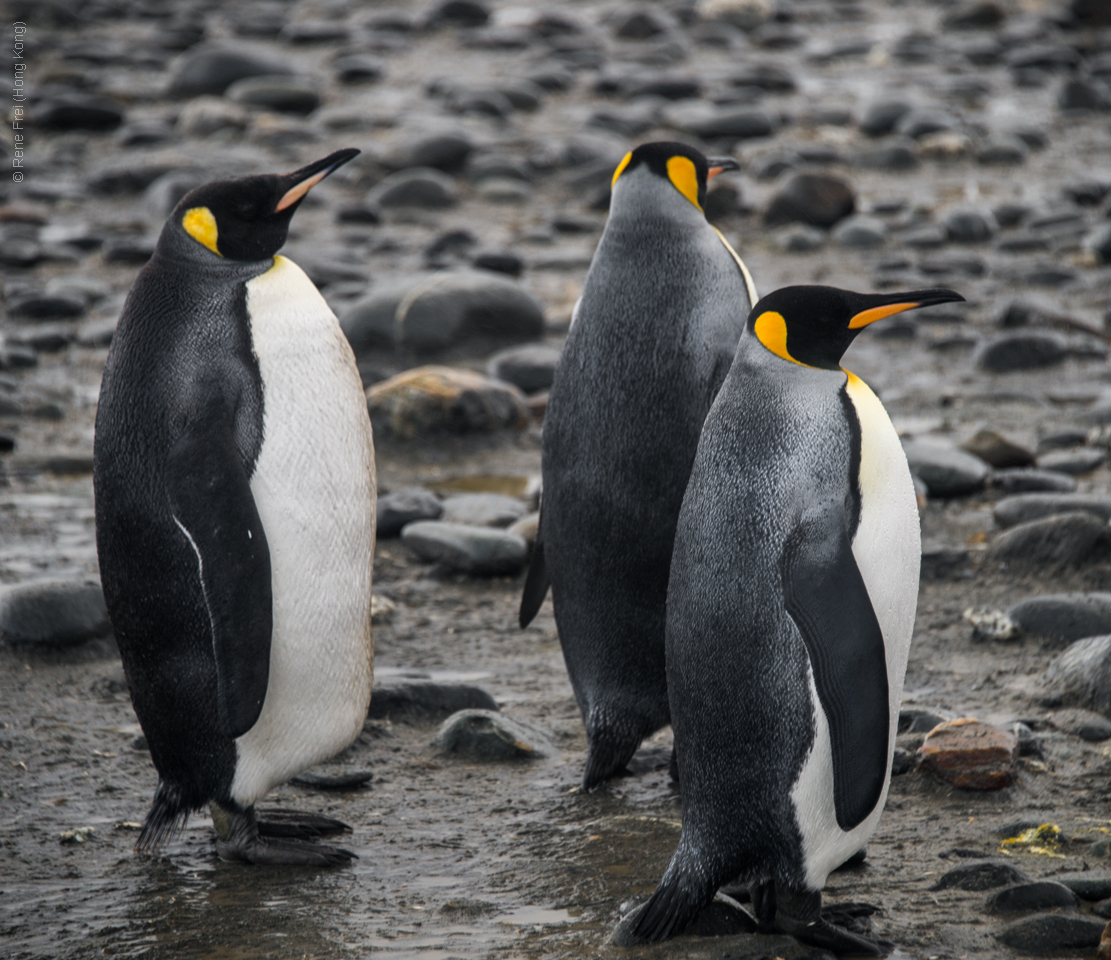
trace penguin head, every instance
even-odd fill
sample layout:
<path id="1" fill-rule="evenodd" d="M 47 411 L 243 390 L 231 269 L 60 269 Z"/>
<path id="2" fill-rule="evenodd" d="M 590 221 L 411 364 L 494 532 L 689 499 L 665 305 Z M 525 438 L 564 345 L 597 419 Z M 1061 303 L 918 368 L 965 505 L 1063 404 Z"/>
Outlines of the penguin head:
<path id="1" fill-rule="evenodd" d="M 964 297 L 952 290 L 938 288 L 896 293 L 862 294 L 826 286 L 801 285 L 781 288 L 762 298 L 751 311 L 747 323 L 748 330 L 771 352 L 784 359 L 803 366 L 838 371 L 842 356 L 860 331 L 871 323 L 900 312 L 947 302 L 963 301 Z"/>
<path id="2" fill-rule="evenodd" d="M 611 189 L 616 197 L 619 180 L 642 168 L 651 175 L 659 178 L 662 184 L 669 184 L 702 212 L 708 181 L 722 171 L 739 169 L 737 162 L 730 157 L 708 158 L 696 149 L 678 142 L 651 142 L 640 146 L 627 153 L 616 169 L 611 182 Z"/>
<path id="3" fill-rule="evenodd" d="M 258 175 L 207 183 L 189 192 L 177 206 L 171 218 L 191 239 L 216 254 L 229 260 L 256 262 L 272 257 L 285 243 L 291 218 L 310 189 L 361 151 L 355 149 L 344 149 L 286 175 Z"/>

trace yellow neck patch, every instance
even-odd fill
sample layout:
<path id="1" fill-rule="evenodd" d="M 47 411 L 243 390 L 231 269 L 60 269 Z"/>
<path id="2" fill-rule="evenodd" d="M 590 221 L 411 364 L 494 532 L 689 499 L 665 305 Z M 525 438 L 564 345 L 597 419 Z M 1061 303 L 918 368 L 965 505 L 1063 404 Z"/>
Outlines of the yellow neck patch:
<path id="1" fill-rule="evenodd" d="M 632 153 L 630 150 L 624 157 L 617 167 L 611 181 L 611 191 L 615 186 L 618 179 L 628 165 L 632 157 Z"/>
<path id="2" fill-rule="evenodd" d="M 218 231 L 215 217 L 208 207 L 196 207 L 187 211 L 182 219 L 182 226 L 191 237 L 218 255 L 222 256 L 217 246 Z"/>
<path id="3" fill-rule="evenodd" d="M 809 367 L 810 365 L 801 363 L 791 356 L 787 349 L 787 329 L 786 322 L 783 316 L 777 312 L 768 311 L 761 314 L 754 323 L 754 332 L 761 343 L 774 354 L 790 362 L 803 366 Z"/>
<path id="4" fill-rule="evenodd" d="M 673 156 L 667 162 L 667 169 L 669 178 L 673 185 L 694 205 L 700 210 L 702 209 L 698 201 L 699 185 L 695 165 L 689 158 L 681 156 Z"/>

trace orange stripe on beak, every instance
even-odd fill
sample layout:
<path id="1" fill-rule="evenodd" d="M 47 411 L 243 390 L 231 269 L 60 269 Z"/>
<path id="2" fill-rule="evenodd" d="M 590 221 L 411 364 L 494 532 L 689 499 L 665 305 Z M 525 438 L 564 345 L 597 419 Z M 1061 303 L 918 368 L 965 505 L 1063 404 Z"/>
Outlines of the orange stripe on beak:
<path id="1" fill-rule="evenodd" d="M 275 208 L 275 212 L 279 212 L 287 208 L 302 198 L 317 184 L 332 172 L 331 167 L 299 183 L 289 190 L 281 199 Z"/>
<path id="2" fill-rule="evenodd" d="M 916 302 L 900 303 L 886 305 L 869 309 L 857 314 L 850 319 L 849 329 L 859 329 L 872 323 L 892 315 L 918 307 L 920 304 Z"/>

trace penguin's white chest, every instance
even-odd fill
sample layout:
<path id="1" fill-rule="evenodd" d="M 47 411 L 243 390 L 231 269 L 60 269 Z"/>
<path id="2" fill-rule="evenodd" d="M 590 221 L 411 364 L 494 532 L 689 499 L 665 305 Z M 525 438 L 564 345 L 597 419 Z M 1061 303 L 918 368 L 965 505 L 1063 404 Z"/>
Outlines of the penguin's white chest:
<path id="1" fill-rule="evenodd" d="M 253 803 L 275 785 L 346 747 L 361 730 L 369 703 L 373 666 L 370 614 L 376 495 L 374 450 L 366 403 L 354 357 L 332 311 L 301 269 L 284 257 L 276 257 L 273 269 L 247 283 L 247 309 L 263 390 L 263 441 L 250 486 L 267 538 L 272 568 L 273 620 L 269 680 L 263 710 L 255 726 L 237 740 L 237 762 L 231 795 L 244 806 Z"/>
<path id="2" fill-rule="evenodd" d="M 811 672 L 810 690 L 816 718 L 815 741 L 792 793 L 801 836 L 807 880 L 812 889 L 821 889 L 829 872 L 865 846 L 878 825 L 890 780 L 890 758 L 895 742 L 899 709 L 916 611 L 921 555 L 919 518 L 910 471 L 897 434 L 878 398 L 863 381 L 849 372 L 846 390 L 856 411 L 861 430 L 861 457 L 859 471 L 860 521 L 851 547 L 883 635 L 888 678 L 889 706 L 888 766 L 884 788 L 872 814 L 850 831 L 843 831 L 837 823 L 834 802 L 832 753 L 829 727 Z"/>

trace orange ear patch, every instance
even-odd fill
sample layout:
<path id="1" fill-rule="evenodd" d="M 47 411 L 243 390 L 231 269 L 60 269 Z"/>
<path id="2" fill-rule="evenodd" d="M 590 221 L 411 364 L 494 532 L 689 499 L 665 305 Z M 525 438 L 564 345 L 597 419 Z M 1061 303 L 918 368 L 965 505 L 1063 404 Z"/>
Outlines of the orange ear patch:
<path id="1" fill-rule="evenodd" d="M 754 324 L 754 332 L 761 344 L 774 354 L 790 362 L 803 366 L 810 366 L 800 362 L 790 355 L 787 348 L 787 326 L 784 317 L 776 311 L 766 311 L 757 318 Z"/>
<path id="2" fill-rule="evenodd" d="M 618 165 L 613 175 L 611 182 L 611 190 L 612 190 L 621 174 L 622 174 L 628 165 L 632 157 L 632 153 L 630 150 L 624 157 Z"/>
<path id="3" fill-rule="evenodd" d="M 188 210 L 182 218 L 182 226 L 191 237 L 218 255 L 222 256 L 217 246 L 218 232 L 216 220 L 210 209 L 206 207 L 196 207 Z"/>
<path id="4" fill-rule="evenodd" d="M 699 190 L 699 184 L 696 169 L 692 160 L 683 156 L 673 156 L 667 162 L 667 169 L 669 178 L 673 185 L 694 205 L 701 210 L 698 198 Z"/>

